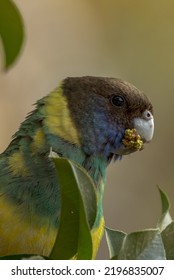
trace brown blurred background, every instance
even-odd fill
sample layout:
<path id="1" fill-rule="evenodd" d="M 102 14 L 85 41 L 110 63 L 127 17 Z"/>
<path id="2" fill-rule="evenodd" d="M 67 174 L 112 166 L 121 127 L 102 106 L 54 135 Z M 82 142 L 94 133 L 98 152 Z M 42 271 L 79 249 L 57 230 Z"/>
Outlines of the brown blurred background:
<path id="1" fill-rule="evenodd" d="M 120 162 L 111 165 L 108 170 L 108 175 L 104 198 L 104 211 L 107 226 L 128 232 L 155 227 L 160 211 L 160 201 L 156 185 L 159 184 L 161 188 L 167 192 L 172 204 L 171 211 L 174 217 L 174 176 L 173 141 L 174 133 L 173 129 L 174 75 L 174 1 L 150 0 L 143 1 L 131 0 L 39 0 L 35 1 L 25 0 L 14 0 L 23 15 L 26 31 L 26 39 L 21 55 L 15 65 L 6 73 L 0 72 L 0 126 L 1 130 L 0 151 L 3 151 L 9 142 L 12 134 L 18 129 L 20 123 L 25 117 L 27 112 L 32 110 L 32 104 L 38 99 L 45 95 L 56 86 L 61 79 L 67 76 L 76 76 L 89 75 L 118 77 L 133 83 L 149 96 L 154 106 L 155 116 L 155 135 L 153 141 L 142 151 L 126 157 Z M 97 259 L 109 259 L 105 240 L 103 240 Z M 3 65 L 0 55 L 0 64 L 1 70 Z"/>

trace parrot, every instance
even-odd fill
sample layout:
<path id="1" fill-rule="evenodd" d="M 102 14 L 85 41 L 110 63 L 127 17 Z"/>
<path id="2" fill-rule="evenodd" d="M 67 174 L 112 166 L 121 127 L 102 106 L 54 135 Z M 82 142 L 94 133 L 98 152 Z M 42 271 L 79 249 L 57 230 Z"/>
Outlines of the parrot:
<path id="1" fill-rule="evenodd" d="M 65 78 L 56 88 L 47 95 L 36 102 L 34 110 L 23 121 L 5 151 L 0 154 L 0 255 L 32 254 L 48 256 L 53 248 L 59 226 L 61 207 L 61 199 L 59 182 L 53 161 L 49 156 L 50 147 L 61 157 L 68 158 L 84 168 L 94 181 L 97 195 L 97 212 L 95 221 L 91 231 L 93 247 L 93 257 L 95 259 L 104 229 L 103 208 L 102 204 L 104 188 L 106 181 L 106 169 L 110 163 L 119 160 L 124 156 L 137 151 L 135 147 L 123 144 L 124 133 L 128 129 L 135 129 L 144 144 L 148 143 L 152 140 L 154 131 L 154 119 L 152 103 L 146 95 L 130 83 L 118 78 L 84 76 Z"/>

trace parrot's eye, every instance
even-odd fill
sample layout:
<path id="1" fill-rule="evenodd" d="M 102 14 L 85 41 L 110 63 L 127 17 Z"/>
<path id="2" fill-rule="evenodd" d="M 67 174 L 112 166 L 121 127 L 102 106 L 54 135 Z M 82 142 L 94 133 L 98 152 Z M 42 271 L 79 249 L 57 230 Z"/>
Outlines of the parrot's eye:
<path id="1" fill-rule="evenodd" d="M 123 106 L 125 101 L 123 97 L 119 95 L 113 95 L 111 98 L 111 102 L 114 106 L 121 107 Z"/>

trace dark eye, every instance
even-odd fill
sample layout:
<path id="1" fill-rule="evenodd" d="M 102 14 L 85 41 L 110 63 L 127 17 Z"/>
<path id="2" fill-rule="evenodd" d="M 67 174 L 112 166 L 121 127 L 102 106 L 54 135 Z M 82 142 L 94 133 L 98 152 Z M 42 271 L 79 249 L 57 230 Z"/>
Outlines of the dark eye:
<path id="1" fill-rule="evenodd" d="M 123 97 L 119 95 L 114 95 L 111 97 L 111 101 L 114 106 L 120 107 L 124 105 L 125 101 Z"/>

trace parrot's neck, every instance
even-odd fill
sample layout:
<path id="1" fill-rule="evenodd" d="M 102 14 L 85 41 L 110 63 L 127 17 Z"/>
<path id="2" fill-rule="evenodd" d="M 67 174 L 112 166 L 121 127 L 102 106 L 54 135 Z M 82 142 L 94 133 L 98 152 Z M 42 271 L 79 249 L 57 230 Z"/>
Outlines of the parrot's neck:
<path id="1" fill-rule="evenodd" d="M 81 130 L 77 128 L 77 125 L 72 117 L 68 102 L 64 93 L 61 84 L 60 86 L 40 101 L 38 102 L 37 113 L 38 114 L 43 116 L 42 125 L 42 130 L 40 133 L 40 138 L 44 139 L 44 141 L 49 149 L 51 148 L 57 153 L 61 156 L 68 158 L 76 162 L 81 165 L 86 169 L 93 179 L 98 186 L 101 180 L 105 183 L 106 173 L 106 168 L 109 161 L 107 156 L 100 150 L 100 153 L 96 153 L 97 148 L 92 147 L 92 144 L 88 142 L 83 143 L 81 135 L 84 134 Z M 93 128 L 86 130 L 85 135 L 87 136 Z M 87 148 L 88 144 L 89 144 L 91 148 Z M 37 134 L 35 138 L 37 138 Z M 93 146 L 97 144 L 95 143 Z"/>
<path id="2" fill-rule="evenodd" d="M 50 135 L 46 135 L 48 144 L 52 149 L 52 150 L 56 152 L 60 157 L 64 157 L 76 162 L 80 165 L 84 167 L 92 178 L 98 187 L 100 186 L 101 180 L 104 184 L 105 183 L 106 177 L 106 170 L 108 163 L 108 159 L 101 156 L 92 155 L 88 155 L 79 147 L 73 144 L 68 142 L 61 138 L 57 136 L 48 134 Z"/>
<path id="3" fill-rule="evenodd" d="M 5 152 L 6 164 L 7 168 L 10 170 L 12 175 L 26 179 L 33 178 L 47 178 L 47 180 L 57 177 L 54 169 L 54 165 L 51 159 L 49 158 L 50 148 L 55 152 L 61 157 L 64 157 L 76 162 L 80 165 L 84 167 L 90 175 L 96 184 L 97 188 L 99 188 L 101 183 L 105 183 L 106 175 L 106 170 L 108 163 L 108 159 L 102 156 L 93 154 L 88 155 L 78 146 L 66 141 L 57 135 L 55 135 L 48 133 L 45 134 L 42 127 L 39 127 L 33 131 L 31 135 L 23 135 L 22 130 L 16 133 L 16 137 L 11 143 Z"/>
<path id="4" fill-rule="evenodd" d="M 105 182 L 106 174 L 106 168 L 110 160 L 106 151 L 110 150 L 108 143 L 104 146 L 100 139 L 93 141 L 92 143 L 85 138 L 85 143 L 81 143 L 81 138 L 82 132 L 78 130 L 71 116 L 67 101 L 60 86 L 44 98 L 38 101 L 36 110 L 32 112 L 22 124 L 18 132 L 14 135 L 14 139 L 6 151 L 9 154 L 8 161 L 13 174 L 19 176 L 26 176 L 32 173 L 36 179 L 40 172 L 40 176 L 53 176 L 53 165 L 48 157 L 50 148 L 60 156 L 71 159 L 84 167 L 94 180 L 97 186 L 99 186 L 101 181 Z M 91 129 L 86 131 L 86 138 L 91 130 Z M 105 142 L 107 139 L 100 138 Z"/>

